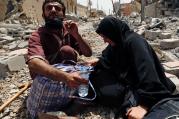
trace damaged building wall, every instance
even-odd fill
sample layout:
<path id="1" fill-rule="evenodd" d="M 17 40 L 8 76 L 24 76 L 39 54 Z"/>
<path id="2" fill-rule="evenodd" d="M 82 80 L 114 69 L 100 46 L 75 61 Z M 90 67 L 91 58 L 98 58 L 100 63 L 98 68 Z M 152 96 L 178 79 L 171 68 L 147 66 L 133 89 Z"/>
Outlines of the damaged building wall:
<path id="1" fill-rule="evenodd" d="M 77 15 L 81 17 L 86 16 L 87 16 L 88 8 L 87 6 L 82 6 L 84 5 L 77 4 Z"/>
<path id="2" fill-rule="evenodd" d="M 150 17 L 159 17 L 159 18 L 164 16 L 165 17 L 171 16 L 175 16 L 179 17 L 179 0 L 146 0 L 144 1 L 145 7 L 145 16 Z M 119 2 L 115 2 L 114 4 L 115 10 L 116 11 L 122 12 L 120 13 L 125 16 L 129 16 L 131 13 L 132 12 L 136 12 L 141 13 L 141 0 L 135 0 L 129 3 L 121 4 L 121 10 L 119 10 Z"/>
<path id="3" fill-rule="evenodd" d="M 161 15 L 168 16 L 174 15 L 179 16 L 179 0 L 161 0 L 160 2 L 160 6 L 159 6 L 161 10 Z"/>
<path id="4" fill-rule="evenodd" d="M 152 17 L 158 17 L 159 15 L 159 11 L 157 7 L 158 3 L 157 5 L 157 2 L 150 4 L 145 7 L 145 16 Z"/>
<path id="5" fill-rule="evenodd" d="M 179 16 L 179 0 L 161 0 L 159 1 L 155 0 L 151 0 L 151 2 L 147 2 L 146 4 L 145 11 L 145 15 L 147 16 L 154 17 L 169 16 L 176 15 L 174 16 Z"/>
<path id="6" fill-rule="evenodd" d="M 11 12 L 19 10 L 18 9 L 16 0 L 0 0 L 0 21 L 4 20 L 6 18 L 10 15 L 11 15 Z"/>
<path id="7" fill-rule="evenodd" d="M 7 15 L 10 16 L 11 11 L 15 10 L 17 12 L 20 7 L 21 9 L 22 7 L 23 11 L 27 16 L 28 17 L 32 18 L 34 22 L 40 24 L 42 21 L 43 23 L 42 14 L 42 4 L 44 0 L 4 0 L 0 0 L 0 21 L 5 20 L 3 19 L 7 18 Z M 62 0 L 64 3 L 67 9 L 66 10 L 67 13 L 74 13 L 76 14 L 77 13 L 76 9 L 77 11 L 77 0 Z M 22 1 L 23 1 L 22 5 L 21 3 L 20 6 L 19 8 L 19 3 Z"/>
<path id="8" fill-rule="evenodd" d="M 77 0 L 62 0 L 64 3 L 66 7 L 66 12 L 69 13 L 75 13 L 76 15 L 77 11 Z"/>
<path id="9" fill-rule="evenodd" d="M 6 14 L 7 8 L 6 4 L 7 6 L 7 0 L 1 0 L 0 3 L 0 21 L 4 20 Z"/>
<path id="10" fill-rule="evenodd" d="M 33 22 L 38 24 L 42 23 L 43 19 L 42 18 L 42 6 L 43 0 L 25 0 L 22 6 L 23 8 L 23 12 L 28 16 L 26 17 L 30 17 L 33 21 Z"/>
<path id="11" fill-rule="evenodd" d="M 131 14 L 133 12 L 140 12 L 141 8 L 141 6 L 139 2 L 137 1 L 131 1 L 133 2 L 122 4 L 121 5 L 121 10 L 119 10 L 119 2 L 115 2 L 114 5 L 116 11 L 121 12 L 121 13 L 123 16 L 127 16 Z"/>

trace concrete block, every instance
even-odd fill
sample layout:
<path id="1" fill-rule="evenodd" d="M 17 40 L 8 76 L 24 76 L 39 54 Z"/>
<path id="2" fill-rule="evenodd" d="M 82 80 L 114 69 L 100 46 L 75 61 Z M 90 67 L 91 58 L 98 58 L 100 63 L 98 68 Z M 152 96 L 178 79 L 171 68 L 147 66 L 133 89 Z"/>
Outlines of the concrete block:
<path id="1" fill-rule="evenodd" d="M 0 28 L 0 33 L 5 34 L 9 33 L 8 32 L 6 28 Z"/>
<path id="2" fill-rule="evenodd" d="M 153 41 L 154 39 L 155 41 L 157 37 L 161 34 L 161 30 L 155 30 L 157 31 L 151 30 L 146 30 L 145 33 L 145 38 L 146 38 Z"/>
<path id="3" fill-rule="evenodd" d="M 171 33 L 166 33 L 168 32 L 164 33 L 166 32 L 162 33 L 159 35 L 160 40 L 161 39 L 170 39 L 172 35 Z"/>
<path id="4" fill-rule="evenodd" d="M 15 40 L 16 39 L 10 36 L 3 36 L 5 37 L 0 37 L 0 41 L 4 40 L 8 43 L 9 43 Z"/>
<path id="5" fill-rule="evenodd" d="M 15 29 L 22 28 L 22 25 L 20 24 L 8 24 L 2 23 L 1 25 L 0 23 L 0 28 L 14 28 Z"/>
<path id="6" fill-rule="evenodd" d="M 28 47 L 28 41 L 23 41 L 17 46 L 19 49 L 26 48 Z"/>
<path id="7" fill-rule="evenodd" d="M 164 39 L 160 41 L 160 45 L 161 49 L 173 49 L 177 47 L 179 47 L 179 39 Z"/>
<path id="8" fill-rule="evenodd" d="M 177 76 L 178 78 L 179 76 L 179 61 L 175 61 L 173 62 L 169 62 L 163 63 L 163 65 L 165 69 L 166 72 Z"/>
<path id="9" fill-rule="evenodd" d="M 179 39 L 164 39 L 160 41 L 160 45 L 161 49 L 165 49 L 163 50 L 168 49 L 173 49 L 177 47 L 179 47 Z"/>
<path id="10" fill-rule="evenodd" d="M 151 4 L 150 4 L 146 6 L 145 7 L 145 15 L 149 17 L 156 17 L 156 2 Z"/>
<path id="11" fill-rule="evenodd" d="M 18 55 L 14 55 L 14 56 L 9 57 L 7 61 L 7 64 L 9 71 L 18 71 L 25 67 L 25 65 L 26 65 L 24 56 L 19 55 L 18 57 Z"/>
<path id="12" fill-rule="evenodd" d="M 22 49 L 16 50 L 10 52 L 8 55 L 10 56 L 17 55 L 21 55 L 26 56 L 28 51 L 28 49 L 24 49 L 26 48 Z"/>

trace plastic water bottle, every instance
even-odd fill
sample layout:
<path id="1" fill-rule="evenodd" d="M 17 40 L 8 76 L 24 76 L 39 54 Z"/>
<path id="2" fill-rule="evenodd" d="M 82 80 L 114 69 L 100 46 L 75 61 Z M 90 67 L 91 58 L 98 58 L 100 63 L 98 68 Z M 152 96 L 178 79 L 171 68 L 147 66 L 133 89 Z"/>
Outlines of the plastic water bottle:
<path id="1" fill-rule="evenodd" d="M 88 94 L 89 84 L 81 84 L 78 88 L 78 95 L 81 97 L 86 97 Z M 89 80 L 89 72 L 80 72 L 80 76 L 85 79 L 88 80 Z"/>

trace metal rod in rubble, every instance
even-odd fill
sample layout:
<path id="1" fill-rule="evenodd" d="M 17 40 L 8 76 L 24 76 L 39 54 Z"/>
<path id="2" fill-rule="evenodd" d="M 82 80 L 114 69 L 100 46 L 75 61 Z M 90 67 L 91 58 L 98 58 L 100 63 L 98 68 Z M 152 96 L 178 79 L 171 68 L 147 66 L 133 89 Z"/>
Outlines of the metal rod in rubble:
<path id="1" fill-rule="evenodd" d="M 111 0 L 113 7 L 113 11 L 116 16 L 117 19 L 117 15 L 116 11 L 113 0 Z"/>
<path id="2" fill-rule="evenodd" d="M 118 12 L 117 12 L 120 18 L 121 16 L 121 0 L 119 0 L 119 5 Z"/>
<path id="3" fill-rule="evenodd" d="M 141 0 L 141 22 L 145 20 L 145 0 Z"/>

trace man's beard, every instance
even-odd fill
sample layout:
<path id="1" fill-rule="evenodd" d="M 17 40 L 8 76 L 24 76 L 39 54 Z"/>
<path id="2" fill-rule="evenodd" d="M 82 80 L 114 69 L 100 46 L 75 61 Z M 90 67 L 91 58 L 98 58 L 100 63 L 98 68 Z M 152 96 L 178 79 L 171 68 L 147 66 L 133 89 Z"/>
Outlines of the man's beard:
<path id="1" fill-rule="evenodd" d="M 45 26 L 46 28 L 55 29 L 62 29 L 63 27 L 63 18 L 58 17 L 51 19 L 46 17 L 45 20 Z"/>

